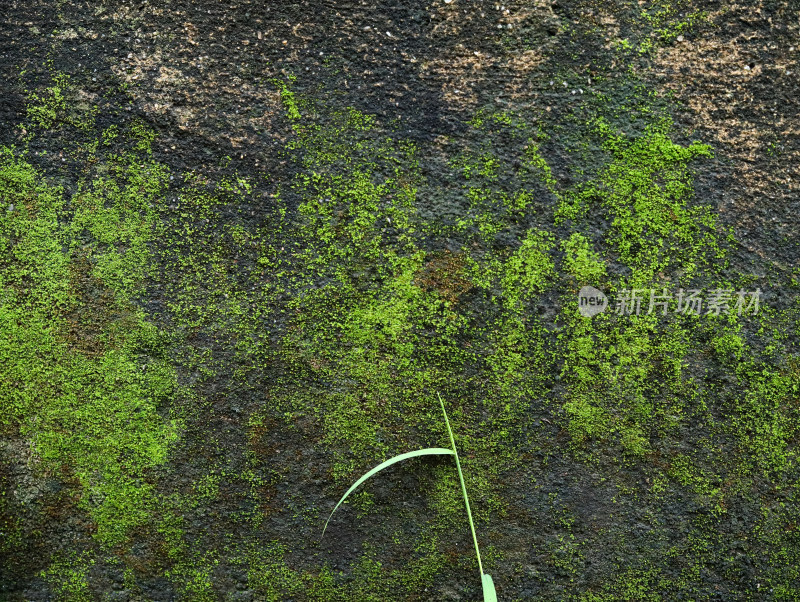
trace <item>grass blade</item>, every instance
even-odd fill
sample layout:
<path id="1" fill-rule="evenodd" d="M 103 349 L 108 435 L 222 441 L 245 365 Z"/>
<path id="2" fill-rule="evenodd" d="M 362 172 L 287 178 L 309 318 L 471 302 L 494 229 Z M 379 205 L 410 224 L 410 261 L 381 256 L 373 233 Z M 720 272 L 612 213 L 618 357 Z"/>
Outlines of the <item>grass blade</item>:
<path id="1" fill-rule="evenodd" d="M 329 521 L 336 510 L 344 501 L 356 488 L 370 477 L 384 469 L 394 464 L 410 458 L 428 455 L 455 455 L 454 450 L 442 448 L 427 448 L 398 455 L 380 464 L 369 471 L 354 483 L 341 498 L 334 508 L 325 524 L 322 534 L 323 537 Z"/>
<path id="2" fill-rule="evenodd" d="M 483 575 L 482 564 L 475 530 L 467 493 L 458 455 L 456 449 L 454 437 L 445 409 L 441 396 L 437 393 L 443 412 L 451 443 L 452 448 L 456 463 L 462 491 L 475 547 L 480 572 L 483 580 Z M 484 591 L 486 587 L 484 583 Z M 492 592 L 494 589 L 492 584 Z M 489 580 L 491 583 L 491 576 Z"/>
<path id="3" fill-rule="evenodd" d="M 498 602 L 497 594 L 496 593 L 492 578 L 489 574 L 484 573 L 482 576 L 482 584 L 483 588 L 484 602 Z"/>

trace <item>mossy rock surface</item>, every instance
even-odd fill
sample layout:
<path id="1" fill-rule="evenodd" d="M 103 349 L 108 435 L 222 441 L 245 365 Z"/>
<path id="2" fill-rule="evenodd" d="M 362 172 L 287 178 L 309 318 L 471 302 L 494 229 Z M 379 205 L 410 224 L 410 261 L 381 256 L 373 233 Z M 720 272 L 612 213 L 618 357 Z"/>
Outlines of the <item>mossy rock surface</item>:
<path id="1" fill-rule="evenodd" d="M 790 2 L 724 3 L 693 0 L 610 3 L 566 0 L 489 5 L 462 0 L 394 3 L 151 2 L 7 1 L 0 46 L 0 342 L 0 600 L 444 601 L 481 599 L 481 581 L 457 473 L 450 456 L 420 457 L 392 466 L 362 485 L 321 529 L 342 492 L 372 467 L 403 452 L 450 445 L 436 393 L 447 403 L 484 564 L 501 600 L 800 600 L 800 347 L 800 233 L 798 229 L 798 7 Z M 585 286 L 601 291 L 610 307 L 592 317 L 581 316 L 578 292 Z"/>

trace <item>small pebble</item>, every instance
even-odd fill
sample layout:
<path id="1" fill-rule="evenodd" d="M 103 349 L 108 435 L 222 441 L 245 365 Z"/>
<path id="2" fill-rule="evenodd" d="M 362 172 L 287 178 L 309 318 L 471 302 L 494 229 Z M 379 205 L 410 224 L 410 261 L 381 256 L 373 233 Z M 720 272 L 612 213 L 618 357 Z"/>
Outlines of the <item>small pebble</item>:
<path id="1" fill-rule="evenodd" d="M 683 35 L 679 35 L 678 37 L 677 35 L 677 41 L 680 42 L 684 41 L 684 37 Z"/>

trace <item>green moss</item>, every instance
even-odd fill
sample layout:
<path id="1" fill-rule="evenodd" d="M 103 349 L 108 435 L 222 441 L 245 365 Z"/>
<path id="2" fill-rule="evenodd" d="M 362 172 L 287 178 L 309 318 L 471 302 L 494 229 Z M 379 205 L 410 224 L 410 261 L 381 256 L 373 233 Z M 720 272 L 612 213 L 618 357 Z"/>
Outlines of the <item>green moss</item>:
<path id="1" fill-rule="evenodd" d="M 655 591 L 657 583 L 657 572 L 652 569 L 637 568 L 629 569 L 614 577 L 604 585 L 601 592 L 589 591 L 582 593 L 579 599 L 583 602 L 609 602 L 624 601 L 628 602 L 641 601 L 656 601 L 664 599 L 661 595 Z"/>
<path id="2" fill-rule="evenodd" d="M 707 505 L 716 516 L 726 512 L 723 502 L 724 495 L 720 488 L 721 482 L 713 483 L 716 479 L 713 474 L 702 474 L 698 467 L 694 466 L 690 458 L 680 453 L 671 459 L 668 471 L 669 476 L 685 487 L 693 489 L 696 494 L 703 497 Z"/>
<path id="3" fill-rule="evenodd" d="M 650 91 L 637 88 L 614 116 L 599 92 L 570 118 L 585 125 L 575 140 L 508 112 L 480 111 L 452 154 L 447 201 L 463 208 L 449 223 L 430 219 L 417 147 L 382 131 L 379 121 L 352 108 L 331 113 L 277 82 L 291 132 L 285 155 L 297 175 L 291 182 L 270 189 L 257 221 L 242 213 L 263 193 L 263 184 L 229 173 L 212 181 L 206 173 L 188 173 L 178 190 L 168 190 L 169 172 L 152 159 L 153 133 L 140 122 L 94 131 L 91 111 L 78 110 L 67 78 L 31 99 L 30 127 L 80 130 L 69 156 L 84 162 L 77 193 L 68 197 L 29 165 L 23 151 L 2 150 L 0 189 L 14 212 L 0 207 L 0 335 L 15 351 L 0 351 L 0 420 L 8 436 L 31 438 L 38 467 L 70 473 L 102 545 L 120 550 L 143 533 L 154 533 L 172 585 L 185 600 L 215 599 L 215 567 L 230 557 L 245 567 L 257 599 L 361 600 L 428 599 L 442 574 L 475 567 L 469 549 L 453 550 L 453 534 L 464 530 L 463 506 L 451 466 L 425 471 L 426 515 L 404 508 L 374 534 L 406 547 L 403 567 L 367 546 L 346 574 L 300 562 L 280 542 L 257 547 L 270 512 L 314 528 L 328 509 L 311 506 L 299 491 L 279 493 L 286 507 L 272 505 L 288 468 L 265 452 L 268 429 L 302 430 L 326 454 L 332 491 L 391 454 L 446 442 L 432 392 L 441 389 L 451 408 L 479 529 L 493 538 L 498 519 L 512 515 L 510 487 L 531 476 L 532 449 L 541 454 L 541 469 L 564 443 L 546 428 L 528 429 L 541 416 L 563 428 L 572 455 L 600 467 L 629 462 L 647 477 L 646 485 L 618 479 L 614 506 L 663 501 L 684 494 L 701 508 L 688 536 L 681 535 L 661 565 L 651 558 L 663 541 L 581 533 L 569 508 L 553 506 L 545 521 L 556 530 L 541 548 L 549 569 L 563 583 L 580 581 L 591 546 L 604 541 L 614 553 L 642 553 L 635 567 L 619 562 L 603 582 L 573 596 L 585 600 L 704 598 L 703 575 L 728 549 L 717 533 L 734 495 L 761 505 L 759 482 L 795 494 L 798 374 L 788 335 L 800 323 L 795 312 L 764 312 L 756 338 L 766 349 L 758 353 L 741 318 L 602 314 L 590 320 L 578 315 L 575 291 L 588 282 L 613 295 L 627 288 L 720 285 L 726 255 L 714 214 L 693 199 L 692 167 L 711 152 L 704 144 L 677 145 L 669 121 L 659 121 Z M 183 419 L 201 422 L 204 385 L 231 399 L 257 391 L 265 403 L 248 416 L 249 448 L 238 473 L 215 463 L 171 496 L 155 475 L 177 443 Z M 756 532 L 769 561 L 764 581 L 786 600 L 796 595 L 796 514 L 788 507 L 765 508 Z M 195 533 L 188 516 L 230 503 L 232 494 L 240 506 L 225 517 L 246 530 L 244 547 L 226 551 Z M 171 331 L 160 332 L 135 305 L 148 282 L 163 291 Z M 56 561 L 48 572 L 52 581 L 85 590 L 88 573 L 80 562 Z M 368 488 L 355 500 L 359 516 L 386 511 Z M 486 545 L 486 566 L 504 567 L 508 549 Z M 721 384 L 709 366 L 725 368 L 736 380 Z M 176 386 L 179 370 L 191 378 L 194 391 Z M 556 307 L 554 333 L 539 315 Z M 651 125 L 623 129 L 631 114 Z M 565 190 L 559 183 L 566 172 L 578 183 Z M 413 521 L 424 527 L 412 536 L 403 525 Z M 569 165 L 547 161 L 564 150 Z M 435 248 L 445 236 L 450 250 Z"/>
<path id="4" fill-rule="evenodd" d="M 566 220 L 582 223 L 589 210 L 599 205 L 611 221 L 611 227 L 606 236 L 606 243 L 615 250 L 615 259 L 630 267 L 632 274 L 630 288 L 643 288 L 652 282 L 656 274 L 680 268 L 686 280 L 692 279 L 701 265 L 723 260 L 723 254 L 716 241 L 716 220 L 709 208 L 688 206 L 687 202 L 692 192 L 688 162 L 699 156 L 711 156 L 709 147 L 696 142 L 687 147 L 682 147 L 670 141 L 666 134 L 669 123 L 650 126 L 642 138 L 628 142 L 610 133 L 604 134 L 606 148 L 613 152 L 614 158 L 597 179 L 580 185 L 565 195 L 556 214 L 557 223 Z"/>
<path id="5" fill-rule="evenodd" d="M 564 265 L 566 272 L 573 276 L 579 284 L 598 284 L 601 278 L 606 275 L 606 266 L 594 252 L 590 250 L 588 240 L 581 234 L 577 232 L 572 234 L 568 240 L 561 242 L 565 254 Z"/>
<path id="6" fill-rule="evenodd" d="M 169 497 L 161 500 L 159 516 L 156 525 L 156 532 L 160 535 L 164 551 L 168 559 L 174 563 L 180 561 L 186 553 L 188 545 L 185 539 L 185 523 L 182 513 L 185 506 L 184 501 L 181 496 L 173 494 Z"/>
<path id="7" fill-rule="evenodd" d="M 72 125 L 85 128 L 87 124 L 86 120 L 78 117 L 67 98 L 72 90 L 69 76 L 63 73 L 54 72 L 52 85 L 48 86 L 42 94 L 29 93 L 27 100 L 27 116 L 29 121 L 33 126 L 44 129 L 50 129 L 57 125 L 59 121 Z"/>
<path id="8" fill-rule="evenodd" d="M 216 551 L 201 553 L 195 550 L 182 556 L 179 562 L 163 574 L 176 586 L 179 600 L 190 602 L 209 602 L 219 599 L 213 587 L 212 572 L 219 562 Z"/>
<path id="9" fill-rule="evenodd" d="M 169 446 L 177 439 L 178 423 L 163 418 L 158 408 L 171 397 L 176 386 L 174 369 L 164 357 L 162 339 L 140 310 L 131 305 L 131 299 L 140 290 L 149 266 L 148 244 L 153 232 L 154 215 L 148 204 L 164 191 L 164 169 L 134 154 L 108 160 L 108 176 L 82 181 L 68 204 L 62 189 L 48 184 L 43 176 L 25 161 L 24 152 L 0 150 L 0 191 L 9 204 L 0 215 L 0 252 L 4 266 L 0 275 L 3 340 L 10 342 L 0 352 L 4 404 L 0 412 L 3 427 L 31 440 L 39 468 L 48 470 L 64 468 L 80 483 L 79 506 L 88 511 L 96 526 L 95 536 L 105 546 L 121 545 L 134 529 L 147 521 L 152 509 L 152 486 L 146 479 L 148 472 L 165 461 Z M 64 103 L 56 103 L 54 110 L 65 111 Z M 61 79 L 55 84 L 60 90 L 67 80 Z"/>
<path id="10" fill-rule="evenodd" d="M 526 147 L 524 157 L 526 166 L 534 170 L 546 186 L 549 191 L 557 196 L 559 195 L 558 184 L 549 165 L 539 152 L 539 146 L 537 142 L 531 139 Z"/>
<path id="11" fill-rule="evenodd" d="M 529 231 L 521 243 L 520 247 L 503 263 L 500 283 L 503 293 L 505 308 L 511 310 L 521 310 L 524 302 L 534 295 L 543 291 L 548 283 L 554 276 L 553 263 L 548 254 L 554 243 L 554 236 L 548 232 Z"/>
<path id="12" fill-rule="evenodd" d="M 800 385 L 800 375 L 795 371 L 785 370 L 777 373 L 771 367 L 751 361 L 743 361 L 736 366 L 737 378 L 745 385 L 743 393 L 734 400 L 728 409 L 729 417 L 728 428 L 735 436 L 740 446 L 741 461 L 752 470 L 758 470 L 766 477 L 776 479 L 779 484 L 783 481 L 783 475 L 797 466 L 797 452 L 789 441 L 794 441 L 800 431 L 800 410 L 796 401 L 796 394 Z"/>
<path id="13" fill-rule="evenodd" d="M 248 566 L 248 586 L 254 590 L 261 599 L 277 602 L 298 595 L 308 600 L 319 602 L 331 602 L 351 600 L 369 600 L 377 602 L 401 596 L 411 599 L 427 597 L 426 588 L 436 574 L 445 564 L 445 557 L 436 550 L 436 540 L 427 540 L 415 546 L 415 554 L 403 568 L 398 570 L 387 570 L 377 557 L 374 549 L 367 545 L 354 566 L 351 579 L 343 580 L 326 567 L 317 572 L 306 572 L 290 569 L 284 557 L 288 552 L 286 547 L 276 542 L 264 547 L 254 548 L 249 552 L 237 558 L 237 562 Z"/>
<path id="14" fill-rule="evenodd" d="M 87 576 L 88 571 L 96 560 L 86 553 L 77 556 L 74 552 L 52 563 L 47 570 L 41 572 L 40 576 L 44 578 L 50 588 L 53 599 L 59 602 L 87 602 L 94 599 L 89 587 Z"/>
<path id="15" fill-rule="evenodd" d="M 295 97 L 294 92 L 289 87 L 287 83 L 279 80 L 275 80 L 274 84 L 278 85 L 280 92 L 281 100 L 285 108 L 287 117 L 293 121 L 299 120 L 301 116 Z M 292 82 L 296 81 L 296 76 L 292 76 L 288 79 Z"/>
<path id="16" fill-rule="evenodd" d="M 681 363 L 687 350 L 686 332 L 677 326 L 660 333 L 656 321 L 650 316 L 631 317 L 626 327 L 616 327 L 607 315 L 602 314 L 591 321 L 583 318 L 574 318 L 565 344 L 562 377 L 568 388 L 564 409 L 569 420 L 569 428 L 575 442 L 582 443 L 592 439 L 601 439 L 620 446 L 624 451 L 640 457 L 649 452 L 650 434 L 657 432 L 662 436 L 674 431 L 679 421 L 685 420 L 688 400 L 681 400 L 677 395 L 691 392 L 691 385 L 684 381 Z M 666 396 L 667 403 L 656 401 Z"/>
<path id="17" fill-rule="evenodd" d="M 691 10 L 691 3 L 685 0 L 676 2 L 655 2 L 642 10 L 641 16 L 650 28 L 652 28 L 651 43 L 668 44 L 672 42 L 680 35 L 686 35 L 696 32 L 700 26 L 710 22 L 708 11 Z"/>
<path id="18" fill-rule="evenodd" d="M 277 602 L 291 596 L 302 596 L 310 600 L 329 600 L 333 602 L 344 599 L 342 590 L 336 586 L 333 575 L 328 568 L 313 574 L 293 570 L 286 565 L 284 559 L 287 549 L 276 541 L 264 546 L 255 547 L 236 559 L 237 563 L 246 564 L 248 575 L 248 585 L 266 602 Z"/>
<path id="19" fill-rule="evenodd" d="M 773 506 L 763 506 L 754 533 L 759 551 L 766 557 L 759 590 L 770 593 L 776 600 L 794 600 L 800 595 L 800 531 L 800 513 L 798 513 L 798 491 L 795 486 L 786 499 Z"/>

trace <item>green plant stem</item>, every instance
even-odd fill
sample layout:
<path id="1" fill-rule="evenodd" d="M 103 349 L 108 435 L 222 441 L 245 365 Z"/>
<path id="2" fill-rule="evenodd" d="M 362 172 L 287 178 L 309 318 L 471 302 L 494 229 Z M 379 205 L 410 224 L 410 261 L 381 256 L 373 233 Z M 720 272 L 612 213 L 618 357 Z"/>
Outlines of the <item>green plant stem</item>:
<path id="1" fill-rule="evenodd" d="M 478 544 L 467 493 L 458 455 L 453 435 L 441 396 L 437 393 L 443 412 L 450 439 L 452 448 L 454 454 L 459 477 L 468 517 L 476 552 L 480 572 L 483 577 L 483 572 L 481 559 Z"/>

